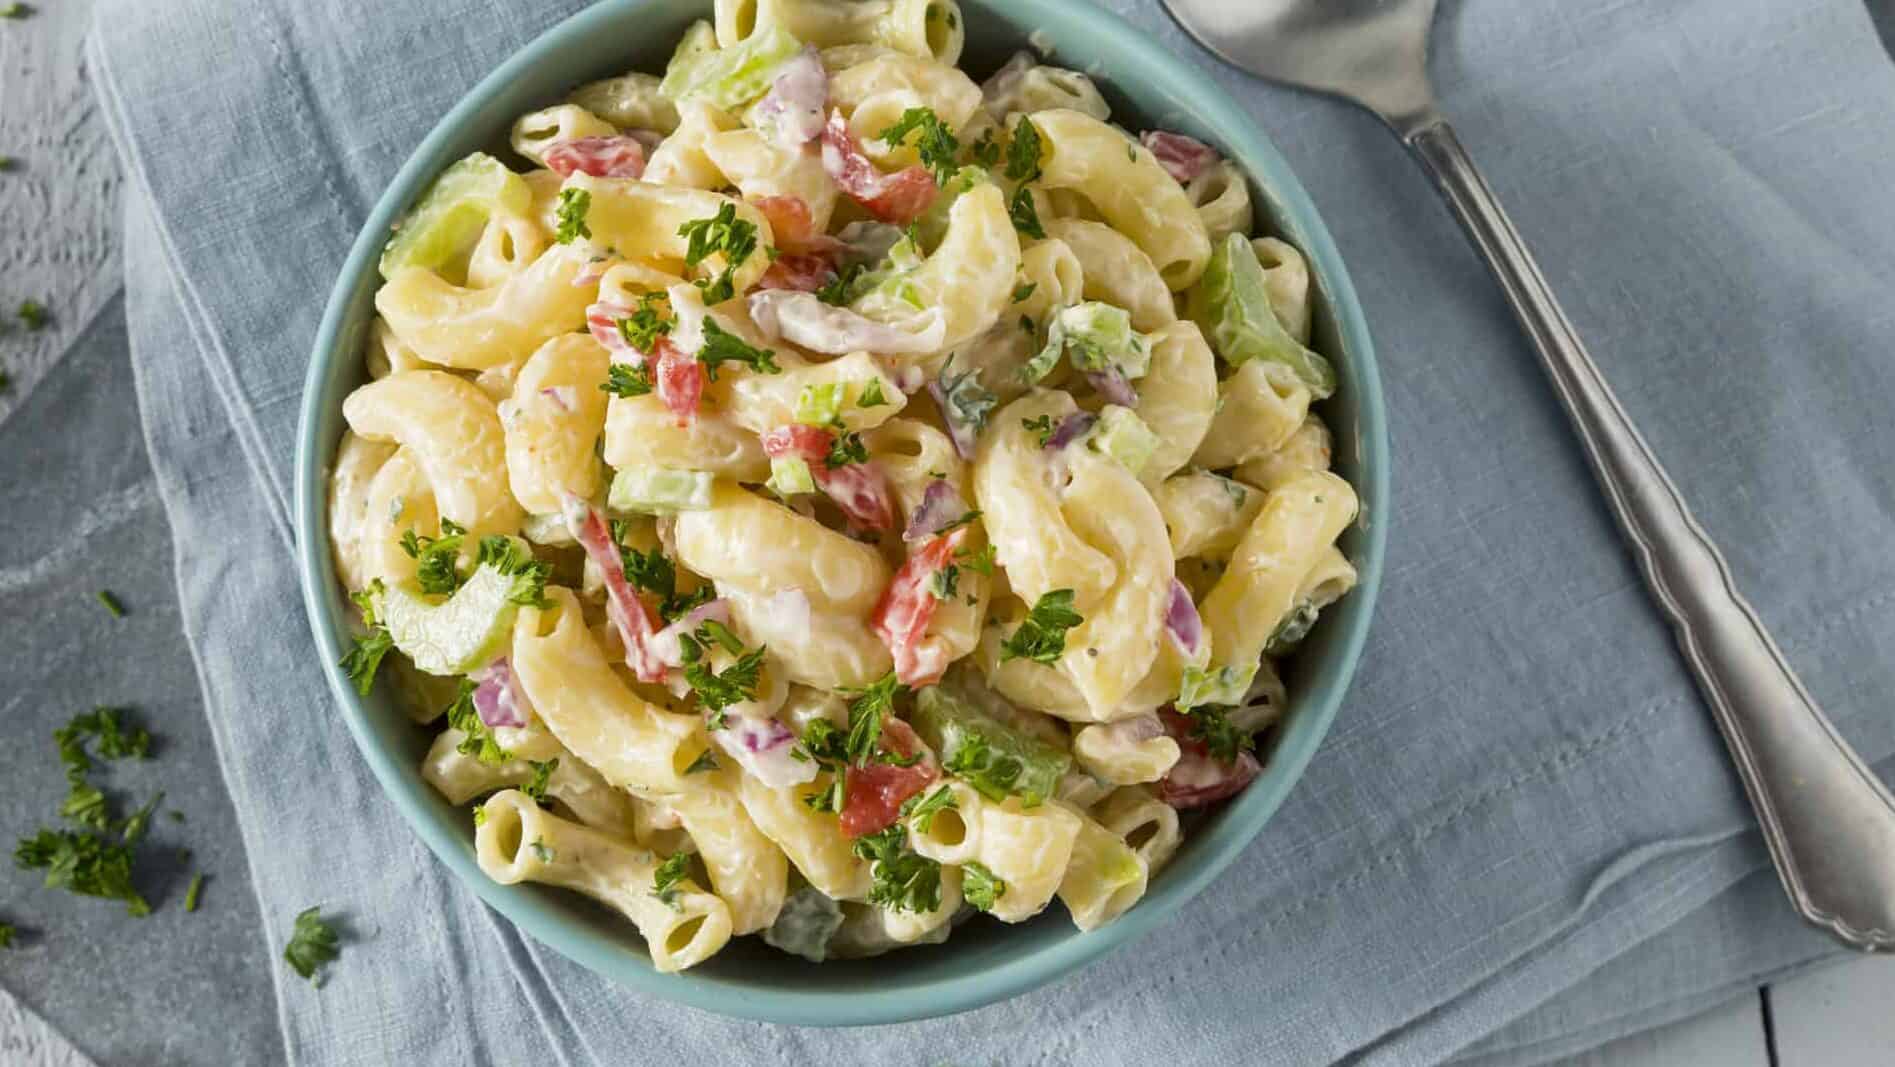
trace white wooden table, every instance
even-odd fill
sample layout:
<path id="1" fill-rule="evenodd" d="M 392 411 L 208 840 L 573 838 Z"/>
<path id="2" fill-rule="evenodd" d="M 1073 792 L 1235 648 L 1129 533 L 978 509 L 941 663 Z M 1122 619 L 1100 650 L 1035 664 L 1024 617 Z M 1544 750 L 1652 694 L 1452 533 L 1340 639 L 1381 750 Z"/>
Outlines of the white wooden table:
<path id="1" fill-rule="evenodd" d="M 119 175 L 83 74 L 80 49 L 91 0 L 39 0 L 37 13 L 23 21 L 0 20 L 0 154 L 19 157 L 19 168 L 0 177 L 0 311 L 11 311 L 23 298 L 41 299 L 54 309 L 54 324 L 45 332 L 6 346 L 4 370 L 14 379 L 10 394 L 0 395 L 0 419 L 26 395 L 35 381 L 119 288 L 116 234 Z M 1769 987 L 1687 1021 L 1619 1041 L 1562 1063 L 1562 1067 L 1815 1067 L 1895 1064 L 1895 960 L 1858 960 Z M 83 1063 L 33 1021 L 8 1011 L 8 998 L 0 993 L 0 1050 L 10 1062 L 44 1065 Z M 1895 1 L 1866 0 L 1885 28 L 1895 24 Z"/>

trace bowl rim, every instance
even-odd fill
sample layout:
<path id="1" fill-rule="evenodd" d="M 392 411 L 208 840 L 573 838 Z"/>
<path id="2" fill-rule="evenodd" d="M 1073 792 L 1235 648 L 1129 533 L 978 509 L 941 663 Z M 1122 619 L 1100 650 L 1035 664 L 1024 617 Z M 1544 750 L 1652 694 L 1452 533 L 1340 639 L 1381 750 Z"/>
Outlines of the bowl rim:
<path id="1" fill-rule="evenodd" d="M 1309 195 L 1254 118 L 1208 76 L 1111 11 L 1082 0 L 1006 0 L 1012 22 L 1045 25 L 1044 16 L 1084 19 L 1088 36 L 1131 58 L 1132 71 L 1164 79 L 1165 92 L 1189 108 L 1194 122 L 1212 131 L 1290 229 L 1332 314 L 1356 411 L 1360 471 L 1355 481 L 1361 504 L 1357 586 L 1348 599 L 1357 605 L 1330 638 L 1338 650 L 1335 668 L 1319 700 L 1298 704 L 1291 726 L 1281 732 L 1269 757 L 1269 788 L 1250 788 L 1225 808 L 1217 822 L 1193 831 L 1200 854 L 1189 870 L 1168 869 L 1169 878 L 1113 923 L 1087 933 L 1074 932 L 1038 949 L 921 986 L 841 996 L 831 991 L 788 988 L 745 990 L 651 970 L 648 958 L 596 937 L 526 886 L 502 886 L 481 873 L 463 827 L 451 828 L 425 808 L 421 776 L 374 737 L 370 709 L 339 668 L 348 621 L 340 605 L 326 520 L 327 476 L 339 433 L 319 439 L 326 408 L 341 405 L 340 384 L 329 388 L 337 364 L 358 356 L 340 345 L 362 325 L 348 321 L 363 275 L 374 270 L 389 227 L 446 163 L 437 159 L 511 82 L 650 0 L 613 0 L 580 10 L 536 35 L 469 90 L 409 155 L 359 230 L 325 306 L 305 378 L 297 433 L 295 491 L 298 569 L 306 613 L 329 683 L 356 746 L 399 813 L 458 880 L 525 933 L 600 976 L 648 994 L 719 1014 L 758 1021 L 828 1026 L 898 1023 L 952 1014 L 1006 999 L 1066 975 L 1149 932 L 1167 920 L 1219 876 L 1263 829 L 1300 778 L 1352 683 L 1372 620 L 1384 562 L 1389 514 L 1390 456 L 1381 383 L 1366 320 L 1341 256 Z"/>

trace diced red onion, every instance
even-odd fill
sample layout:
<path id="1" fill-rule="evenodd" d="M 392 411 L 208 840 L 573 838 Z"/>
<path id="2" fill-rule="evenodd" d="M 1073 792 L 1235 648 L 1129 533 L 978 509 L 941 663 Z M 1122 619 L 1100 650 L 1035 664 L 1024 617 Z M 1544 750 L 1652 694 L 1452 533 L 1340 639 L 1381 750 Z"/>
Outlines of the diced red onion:
<path id="1" fill-rule="evenodd" d="M 1044 450 L 1053 451 L 1062 449 L 1081 439 L 1090 431 L 1097 420 L 1095 415 L 1081 411 L 1065 416 L 1057 425 L 1044 446 Z"/>
<path id="2" fill-rule="evenodd" d="M 973 460 L 977 445 L 978 428 L 957 415 L 955 407 L 949 402 L 947 388 L 937 376 L 927 381 L 927 391 L 935 403 L 957 454 L 962 460 Z"/>
<path id="3" fill-rule="evenodd" d="M 526 711 L 529 705 L 506 657 L 501 657 L 473 676 L 477 684 L 472 698 L 475 709 L 482 723 L 490 728 L 526 726 L 528 721 Z"/>
<path id="4" fill-rule="evenodd" d="M 928 329 L 916 335 L 867 318 L 847 308 L 826 304 L 812 293 L 783 289 L 755 290 L 747 298 L 752 320 L 767 338 L 784 339 L 815 352 L 838 355 L 856 351 L 896 354 L 925 354 L 938 350 L 945 336 L 946 324 L 939 312 L 931 313 Z"/>
<path id="5" fill-rule="evenodd" d="M 1109 402 L 1129 408 L 1137 407 L 1138 396 L 1122 373 L 1115 367 L 1109 366 L 1102 370 L 1085 372 L 1085 376 L 1087 380 L 1099 394 Z"/>
<path id="6" fill-rule="evenodd" d="M 1140 135 L 1140 142 L 1151 151 L 1163 169 L 1181 184 L 1188 183 L 1217 163 L 1220 157 L 1216 150 L 1202 142 L 1188 136 L 1163 130 L 1148 130 Z"/>
<path id="7" fill-rule="evenodd" d="M 1186 809 L 1205 806 L 1238 794 L 1261 773 L 1261 764 L 1251 752 L 1240 750 L 1232 763 L 1226 764 L 1211 756 L 1203 741 L 1190 736 L 1190 721 L 1186 716 L 1164 708 L 1159 714 L 1168 732 L 1178 743 L 1181 750 L 1180 759 L 1159 783 L 1157 791 L 1160 798 L 1175 808 Z"/>
<path id="8" fill-rule="evenodd" d="M 903 534 L 904 542 L 916 542 L 925 540 L 939 532 L 942 527 L 966 514 L 968 508 L 955 487 L 947 479 L 933 479 L 927 486 L 921 502 L 912 515 Z"/>
<path id="9" fill-rule="evenodd" d="M 928 379 L 926 373 L 920 366 L 911 364 L 885 369 L 888 375 L 902 391 L 906 395 L 912 395 L 921 389 Z"/>
<path id="10" fill-rule="evenodd" d="M 704 602 L 656 633 L 650 641 L 651 653 L 668 666 L 677 667 L 683 663 L 680 635 L 692 633 L 706 621 L 715 621 L 728 626 L 730 619 L 729 601 L 719 598 Z"/>
<path id="11" fill-rule="evenodd" d="M 824 108 L 828 96 L 827 75 L 817 51 L 812 45 L 779 65 L 770 89 L 756 108 L 754 124 L 766 140 L 782 148 L 795 150 L 819 136 L 824 128 Z"/>
<path id="12" fill-rule="evenodd" d="M 1182 582 L 1174 577 L 1171 582 L 1170 593 L 1165 612 L 1164 623 L 1166 631 L 1181 653 L 1188 658 L 1196 656 L 1202 647 L 1203 637 L 1202 621 L 1189 591 Z"/>
<path id="13" fill-rule="evenodd" d="M 738 762 L 746 772 L 768 787 L 781 788 L 807 783 L 816 777 L 819 768 L 813 760 L 797 760 L 792 754 L 796 735 L 774 718 L 753 718 L 742 715 L 732 715 L 727 718 L 725 727 L 710 734 L 720 748 Z"/>

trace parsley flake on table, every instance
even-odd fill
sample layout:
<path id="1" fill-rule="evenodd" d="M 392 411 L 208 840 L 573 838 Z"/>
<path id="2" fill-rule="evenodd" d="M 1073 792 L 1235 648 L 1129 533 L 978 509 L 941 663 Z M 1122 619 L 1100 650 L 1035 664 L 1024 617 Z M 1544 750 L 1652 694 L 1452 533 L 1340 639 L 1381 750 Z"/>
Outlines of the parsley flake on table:
<path id="1" fill-rule="evenodd" d="M 0 948 L 11 949 L 17 932 L 13 923 L 8 921 L 0 921 Z"/>
<path id="2" fill-rule="evenodd" d="M 193 876 L 187 888 L 183 909 L 187 912 L 197 912 L 202 887 L 206 876 L 201 872 L 196 872 Z"/>
<path id="3" fill-rule="evenodd" d="M 318 986 L 322 984 L 317 975 L 321 967 L 338 959 L 340 954 L 340 939 L 338 933 L 320 916 L 320 906 L 308 908 L 296 916 L 291 937 L 284 951 L 284 958 L 298 975 Z"/>
<path id="4" fill-rule="evenodd" d="M 704 366 L 710 381 L 718 381 L 718 369 L 723 363 L 734 362 L 747 366 L 754 372 L 766 374 L 777 374 L 782 372 L 769 350 L 750 345 L 737 335 L 724 330 L 711 318 L 706 317 L 703 324 L 704 343 L 695 357 Z"/>
<path id="5" fill-rule="evenodd" d="M 555 238 L 558 243 L 567 244 L 581 238 L 590 238 L 592 233 L 586 221 L 592 197 L 588 191 L 581 189 L 562 189 L 559 195 L 556 212 L 557 226 Z"/>
<path id="6" fill-rule="evenodd" d="M 1039 597 L 1019 627 L 1002 644 L 1002 662 L 1020 657 L 1042 664 L 1053 664 L 1065 650 L 1066 632 L 1084 621 L 1083 617 L 1073 610 L 1074 592 L 1070 589 L 1052 590 Z"/>
<path id="7" fill-rule="evenodd" d="M 49 321 L 49 314 L 45 306 L 37 301 L 29 299 L 22 302 L 18 309 L 18 317 L 28 329 L 37 331 L 45 327 Z"/>
<path id="8" fill-rule="evenodd" d="M 36 13 L 36 9 L 19 2 L 12 2 L 0 7 L 0 18 L 15 19 L 22 19 Z"/>
<path id="9" fill-rule="evenodd" d="M 106 590 L 100 590 L 95 594 L 96 598 L 107 611 L 116 618 L 123 618 L 126 613 L 123 607 L 113 594 Z"/>
<path id="10" fill-rule="evenodd" d="M 933 174 L 937 184 L 945 184 L 957 168 L 955 157 L 959 150 L 959 143 L 947 126 L 932 109 L 924 107 L 907 108 L 895 123 L 883 129 L 877 138 L 892 147 L 904 145 L 910 134 L 919 131 L 920 135 L 915 146 L 923 166 Z"/>
<path id="11" fill-rule="evenodd" d="M 710 306 L 732 299 L 735 294 L 734 276 L 737 269 L 757 248 L 757 229 L 754 223 L 736 217 L 735 204 L 725 202 L 715 216 L 688 221 L 679 227 L 677 234 L 687 239 L 686 266 L 695 267 L 713 254 L 722 254 L 724 266 L 716 277 L 695 279 L 695 283 L 703 292 L 703 301 Z M 707 345 L 709 324 L 707 319 Z"/>

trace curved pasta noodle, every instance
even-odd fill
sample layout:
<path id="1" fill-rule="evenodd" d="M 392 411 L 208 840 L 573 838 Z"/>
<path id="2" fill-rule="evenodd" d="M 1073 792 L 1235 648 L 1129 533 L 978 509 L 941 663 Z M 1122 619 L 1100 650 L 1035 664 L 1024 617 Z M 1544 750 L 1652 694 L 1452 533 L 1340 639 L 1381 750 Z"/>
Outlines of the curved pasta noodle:
<path id="1" fill-rule="evenodd" d="M 688 568 L 717 582 L 721 590 L 727 583 L 762 595 L 792 588 L 801 589 L 816 610 L 863 616 L 873 607 L 890 577 L 889 567 L 877 551 L 794 511 L 741 488 L 721 484 L 715 489 L 711 508 L 678 514 L 673 534 L 676 555 Z"/>
<path id="2" fill-rule="evenodd" d="M 666 798 L 696 845 L 717 895 L 728 905 L 734 934 L 741 935 L 765 929 L 774 921 L 787 894 L 788 862 L 783 852 L 752 822 L 738 793 L 738 772 L 728 769 L 691 776 L 685 790 Z"/>
<path id="3" fill-rule="evenodd" d="M 500 213 L 491 218 L 469 258 L 466 274 L 467 286 L 474 289 L 490 288 L 505 284 L 507 280 L 526 271 L 544 252 L 548 244 L 546 232 L 528 214 Z"/>
<path id="4" fill-rule="evenodd" d="M 796 151 L 787 151 L 772 144 L 752 128 L 712 133 L 703 140 L 703 153 L 713 166 L 750 201 L 770 197 L 796 197 L 808 210 L 813 231 L 824 232 L 829 226 L 839 192 L 834 182 L 823 168 L 820 154 L 812 148 Z"/>
<path id="5" fill-rule="evenodd" d="M 650 130 L 667 134 L 675 130 L 679 122 L 678 110 L 674 103 L 659 92 L 660 77 L 640 72 L 630 73 L 586 84 L 573 91 L 568 100 L 624 130 Z"/>
<path id="6" fill-rule="evenodd" d="M 899 53 L 885 53 L 853 65 L 834 74 L 829 81 L 829 102 L 851 117 L 870 100 L 900 94 L 913 101 L 912 106 L 928 107 L 954 133 L 962 133 L 983 102 L 979 86 L 957 68 L 928 58 Z M 917 161 L 912 149 L 898 160 L 889 160 L 900 167 Z M 867 138 L 879 138 L 881 126 L 859 131 Z"/>
<path id="7" fill-rule="evenodd" d="M 904 522 L 920 507 L 929 484 L 941 473 L 966 497 L 965 466 L 947 435 L 934 427 L 913 418 L 894 418 L 865 435 L 865 441 L 890 479 Z"/>
<path id="8" fill-rule="evenodd" d="M 1138 477 L 1149 487 L 1154 487 L 1189 462 L 1215 424 L 1219 399 L 1219 387 L 1214 354 L 1195 323 L 1182 320 L 1164 325 L 1148 337 L 1152 361 L 1147 375 L 1138 382 L 1138 416 L 1157 437 L 1157 442 Z"/>
<path id="9" fill-rule="evenodd" d="M 1041 390 L 1026 395 L 996 413 L 975 457 L 973 481 L 976 505 L 982 512 L 984 525 L 1015 593 L 1030 602 L 1055 589 L 1072 589 L 1079 604 L 1095 603 L 1119 580 L 1118 567 L 1110 557 L 1085 542 L 1073 529 L 1054 488 L 1049 456 L 1025 424 L 1044 417 L 1056 422 L 1078 410 L 1069 395 Z"/>
<path id="10" fill-rule="evenodd" d="M 1017 71 L 1012 78 L 999 78 L 989 83 L 986 104 L 991 114 L 1002 118 L 1014 112 L 1032 113 L 1056 109 L 1074 110 L 1104 122 L 1110 117 L 1110 108 L 1090 77 L 1077 71 L 1032 62 L 1030 53 L 1021 52 L 1006 66 Z"/>
<path id="11" fill-rule="evenodd" d="M 1172 551 L 1176 558 L 1199 556 L 1227 559 L 1262 507 L 1266 493 L 1238 481 L 1201 471 L 1196 471 L 1173 476 L 1154 489 L 1153 494 L 1170 534 Z"/>
<path id="12" fill-rule="evenodd" d="M 813 608 L 800 588 L 787 587 L 768 594 L 751 592 L 729 582 L 721 582 L 720 595 L 730 603 L 733 625 L 755 643 L 766 645 L 790 681 L 804 685 L 825 688 L 862 688 L 885 676 L 893 665 L 888 648 L 873 634 L 860 614 Z"/>
<path id="13" fill-rule="evenodd" d="M 589 291 L 571 284 L 585 260 L 581 250 L 558 244 L 545 250 L 530 266 L 493 288 L 466 288 L 453 285 L 436 273 L 417 267 L 403 267 L 377 291 L 374 305 L 399 339 L 423 359 L 447 367 L 482 370 L 523 358 L 546 340 L 579 327 L 592 297 Z"/>
<path id="14" fill-rule="evenodd" d="M 528 784 L 535 776 L 534 766 L 522 756 L 496 764 L 487 763 L 457 750 L 467 735 L 450 728 L 439 734 L 422 762 L 422 777 L 452 805 L 460 806 L 481 795 Z M 635 831 L 635 815 L 630 796 L 610 785 L 555 741 L 560 754 L 548 758 L 559 760 L 546 779 L 545 794 L 559 802 L 580 823 L 619 838 L 632 838 Z"/>
<path id="15" fill-rule="evenodd" d="M 1114 561 L 1116 578 L 1097 600 L 1077 602 L 1084 620 L 1067 632 L 1059 666 L 1083 695 L 1092 719 L 1106 722 L 1130 713 L 1125 702 L 1157 658 L 1163 631 L 1162 620 L 1173 574 L 1169 543 L 1161 516 L 1147 491 L 1120 464 L 1088 450 L 1074 450 L 1072 479 L 1066 491 L 1064 512 L 1074 533 Z"/>
<path id="16" fill-rule="evenodd" d="M 822 49 L 848 45 L 875 44 L 909 55 L 928 57 L 951 66 L 958 61 L 966 34 L 958 7 L 952 0 L 863 0 L 853 3 L 829 3 L 818 0 L 719 0 L 713 5 L 717 45 L 726 49 L 746 39 L 761 26 L 779 25 L 798 40 Z"/>
<path id="17" fill-rule="evenodd" d="M 716 953 L 732 937 L 733 923 L 725 902 L 684 882 L 670 904 L 660 901 L 652 890 L 659 861 L 654 854 L 546 812 L 521 792 L 510 790 L 492 796 L 483 806 L 484 816 L 476 831 L 476 854 L 482 871 L 499 884 L 513 885 L 527 880 L 576 890 L 622 913 L 636 925 L 648 948 L 655 971 L 673 973 L 694 965 Z"/>
<path id="18" fill-rule="evenodd" d="M 1031 117 L 1051 150 L 1044 157 L 1041 184 L 1049 190 L 1072 189 L 1084 195 L 1107 222 L 1133 240 L 1148 255 L 1167 285 L 1174 291 L 1186 288 L 1200 277 L 1211 255 L 1211 243 L 1202 219 L 1182 189 L 1159 165 L 1149 151 L 1099 119 L 1075 110 L 1058 109 L 1038 112 Z"/>
<path id="19" fill-rule="evenodd" d="M 755 284 L 769 265 L 766 250 L 774 240 L 768 223 L 755 207 L 741 200 L 710 191 L 632 179 L 600 178 L 577 172 L 566 179 L 563 188 L 587 192 L 591 199 L 586 218 L 593 245 L 612 249 L 628 260 L 643 261 L 672 273 L 680 273 L 689 242 L 678 230 L 688 222 L 715 217 L 725 205 L 733 206 L 737 218 L 756 226 L 756 249 L 734 270 L 732 278 L 736 293 L 742 293 Z M 723 269 L 721 253 L 699 266 L 699 270 Z"/>
<path id="20" fill-rule="evenodd" d="M 1099 301 L 1127 310 L 1134 328 L 1147 333 L 1178 320 L 1171 293 L 1149 256 L 1131 239 L 1104 223 L 1065 218 L 1049 220 L 1043 225 L 1049 236 L 1066 244 L 1082 268 L 1083 299 Z"/>
<path id="21" fill-rule="evenodd" d="M 1077 927 L 1082 931 L 1090 931 L 1117 917 L 1141 899 L 1147 889 L 1148 873 L 1145 861 L 1118 836 L 1084 815 L 1075 814 L 1079 821 L 1069 863 L 1057 891 Z"/>
<path id="22" fill-rule="evenodd" d="M 769 462 L 756 435 L 722 417 L 702 414 L 684 427 L 654 393 L 640 396 L 611 398 L 606 411 L 603 460 L 614 468 L 655 466 L 675 469 L 707 471 L 744 482 L 761 482 L 769 477 Z"/>
<path id="23" fill-rule="evenodd" d="M 1213 640 L 1213 664 L 1241 671 L 1256 663 L 1272 634 L 1295 605 L 1295 597 L 1307 575 L 1356 514 L 1357 496 L 1346 481 L 1328 472 L 1309 472 L 1270 492 L 1261 511 L 1232 554 L 1231 565 L 1200 606 L 1200 614 Z"/>
<path id="24" fill-rule="evenodd" d="M 1145 863 L 1149 875 L 1154 875 L 1167 864 L 1179 845 L 1181 838 L 1177 809 L 1156 798 L 1147 789 L 1131 787 L 1116 790 L 1094 809 L 1093 816 L 1100 824 L 1126 842 Z"/>
<path id="25" fill-rule="evenodd" d="M 842 431 L 865 431 L 881 425 L 901 411 L 907 400 L 895 380 L 884 371 L 876 358 L 866 352 L 856 352 L 822 363 L 784 367 L 782 374 L 741 376 L 731 382 L 728 414 L 731 422 L 759 434 L 797 421 L 798 402 L 806 393 L 837 392 L 839 406 L 836 413 Z M 881 401 L 865 408 L 862 403 L 865 396 L 880 395 Z"/>
<path id="26" fill-rule="evenodd" d="M 1241 170 L 1232 160 L 1222 160 L 1193 178 L 1185 187 L 1187 196 L 1196 208 L 1213 245 L 1231 233 L 1248 233 L 1253 223 L 1252 208 L 1247 182 Z"/>
<path id="27" fill-rule="evenodd" d="M 369 515 L 370 488 L 373 478 L 394 453 L 396 446 L 390 441 L 371 441 L 345 429 L 338 446 L 329 488 L 329 525 L 332 553 L 338 574 L 346 587 L 353 590 L 365 587 L 372 576 L 365 569 L 361 545 Z"/>
<path id="28" fill-rule="evenodd" d="M 585 334 L 569 334 L 549 340 L 527 360 L 516 379 L 511 400 L 501 407 L 509 478 L 514 497 L 529 514 L 558 514 L 567 494 L 590 500 L 604 484 L 603 463 L 594 449 L 605 424 L 608 397 L 600 388 L 607 376 L 609 356 L 597 341 Z"/>
<path id="29" fill-rule="evenodd" d="M 1074 734 L 1072 754 L 1081 767 L 1095 777 L 1117 785 L 1126 785 L 1157 781 L 1164 776 L 1179 759 L 1181 752 L 1178 742 L 1166 735 L 1154 716 L 1124 720 L 1109 724 L 1093 724 L 1082 727 Z"/>
<path id="30" fill-rule="evenodd" d="M 1307 263 L 1301 252 L 1291 245 L 1275 238 L 1257 238 L 1250 242 L 1264 270 L 1264 288 L 1270 305 L 1280 324 L 1299 343 L 1308 344 L 1311 333 L 1310 278 Z"/>
<path id="31" fill-rule="evenodd" d="M 868 864 L 854 854 L 852 841 L 843 835 L 834 816 L 813 811 L 804 801 L 804 797 L 818 790 L 813 786 L 777 790 L 745 774 L 737 787 L 743 804 L 756 827 L 776 845 L 810 884 L 831 898 L 839 900 L 864 900 L 872 887 Z"/>
<path id="32" fill-rule="evenodd" d="M 928 797 L 932 799 L 934 790 L 946 789 L 953 802 L 927 816 L 911 815 L 904 820 L 912 849 L 922 856 L 943 864 L 960 865 L 975 860 L 980 854 L 981 832 L 981 812 L 986 802 L 980 794 L 964 782 L 950 779 L 928 790 Z"/>
<path id="33" fill-rule="evenodd" d="M 947 329 L 938 353 L 948 352 L 992 326 L 1009 303 L 1022 254 L 999 187 L 985 182 L 958 197 L 950 210 L 947 230 L 936 250 L 907 277 L 920 306 L 941 315 Z M 873 295 L 856 300 L 854 308 L 872 317 L 888 314 L 871 303 Z M 904 304 L 905 314 L 912 315 L 914 309 Z"/>
<path id="34" fill-rule="evenodd" d="M 882 908 L 884 930 L 891 941 L 903 944 L 926 942 L 939 932 L 947 930 L 953 918 L 963 903 L 963 875 L 959 868 L 945 865 L 940 871 L 940 900 L 938 906 L 926 912 L 919 912 L 890 908 Z"/>
<path id="35" fill-rule="evenodd" d="M 1306 472 L 1330 470 L 1332 455 L 1332 436 L 1325 422 L 1312 411 L 1283 444 L 1273 452 L 1252 459 L 1240 464 L 1235 473 L 1242 481 L 1273 490 Z"/>
<path id="36" fill-rule="evenodd" d="M 404 534 L 411 529 L 419 536 L 439 536 L 440 516 L 425 472 L 407 449 L 398 449 L 376 474 L 370 485 L 359 545 L 366 580 L 378 579 L 390 586 L 406 583 L 415 577 L 418 566 L 416 559 L 408 554 L 402 543 Z"/>
<path id="37" fill-rule="evenodd" d="M 364 438 L 399 441 L 425 473 L 441 516 L 461 524 L 473 537 L 516 531 L 523 517 L 507 486 L 504 435 L 493 403 L 472 384 L 444 371 L 415 371 L 372 382 L 355 390 L 344 401 L 342 414 L 353 430 Z"/>
<path id="38" fill-rule="evenodd" d="M 645 183 L 660 183 L 669 187 L 714 190 L 730 184 L 707 149 L 712 138 L 739 125 L 736 119 L 703 100 L 686 100 L 678 105 L 680 120 L 675 130 L 652 152 L 643 175 Z"/>
<path id="39" fill-rule="evenodd" d="M 1220 384 L 1218 411 L 1191 461 L 1208 469 L 1226 469 L 1281 449 L 1305 419 L 1312 398 L 1308 387 L 1278 364 L 1253 359 L 1242 365 Z"/>
<path id="40" fill-rule="evenodd" d="M 608 137 L 619 133 L 615 126 L 575 104 L 567 103 L 529 113 L 518 118 L 510 130 L 510 145 L 517 154 L 542 167 L 547 165 L 543 153 L 554 144 L 591 137 Z"/>
<path id="41" fill-rule="evenodd" d="M 522 607 L 515 621 L 511 664 L 536 712 L 561 743 L 613 785 L 646 793 L 679 793 L 690 787 L 684 772 L 707 747 L 697 717 L 667 712 L 637 696 L 621 680 L 587 629 L 577 600 L 569 589 L 548 587 L 549 609 Z"/>
<path id="42" fill-rule="evenodd" d="M 1081 829 L 1081 816 L 1054 801 L 1024 809 L 1018 797 L 1009 797 L 1004 803 L 988 803 L 981 807 L 979 862 L 1006 883 L 1006 891 L 996 900 L 990 913 L 1005 922 L 1018 923 L 1042 911 L 1060 888 Z"/>
<path id="43" fill-rule="evenodd" d="M 397 337 L 384 318 L 377 314 L 371 327 L 365 357 L 365 363 L 370 379 L 377 379 L 411 370 L 440 368 L 421 357 Z"/>

